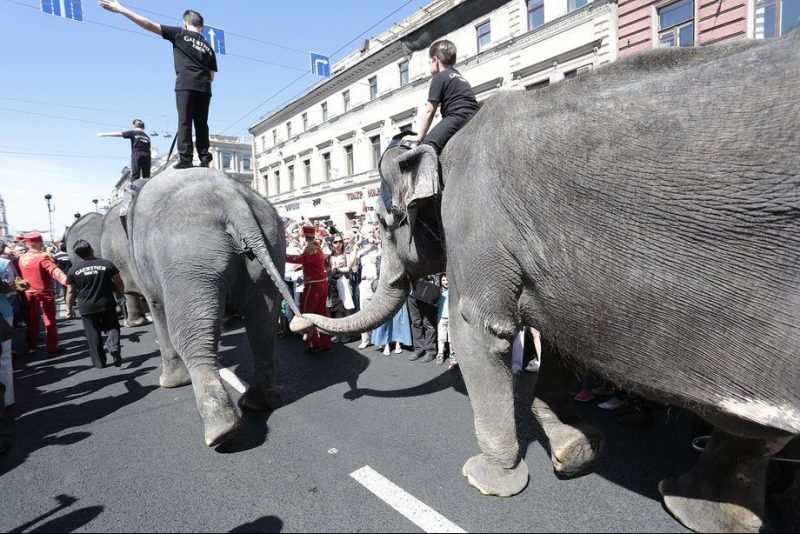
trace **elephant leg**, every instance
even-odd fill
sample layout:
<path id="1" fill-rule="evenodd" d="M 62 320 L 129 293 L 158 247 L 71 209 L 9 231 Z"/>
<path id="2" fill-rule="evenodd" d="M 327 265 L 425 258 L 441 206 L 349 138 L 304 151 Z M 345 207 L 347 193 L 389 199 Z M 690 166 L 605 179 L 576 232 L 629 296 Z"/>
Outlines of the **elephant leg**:
<path id="1" fill-rule="evenodd" d="M 129 327 L 133 327 L 142 326 L 148 324 L 148 321 L 143 310 L 142 302 L 143 300 L 140 295 L 132 293 L 125 293 L 125 296 L 127 308 L 127 323 Z"/>
<path id="2" fill-rule="evenodd" d="M 528 469 L 526 463 L 520 458 L 514 413 L 513 380 L 509 364 L 513 338 L 505 339 L 485 329 L 469 325 L 460 314 L 451 314 L 450 326 L 463 378 L 470 394 L 469 398 L 473 408 L 477 439 L 482 452 L 468 460 L 462 468 L 462 473 L 471 485 L 486 495 L 511 496 L 520 492 L 526 487 L 528 480 Z M 451 310 L 458 309 L 451 304 Z"/>
<path id="3" fill-rule="evenodd" d="M 239 404 L 244 408 L 263 411 L 271 411 L 280 406 L 280 393 L 276 384 L 275 339 L 279 309 L 278 305 L 280 298 L 274 288 L 266 296 L 261 292 L 251 300 L 245 314 L 246 330 L 254 360 L 255 372 L 255 381 L 240 399 Z"/>
<path id="4" fill-rule="evenodd" d="M 776 432 L 772 437 L 759 436 L 755 438 L 737 436 L 716 428 L 694 468 L 688 473 L 678 477 L 666 479 L 660 482 L 659 490 L 663 497 L 665 505 L 672 515 L 688 528 L 700 532 L 759 532 L 763 524 L 767 465 L 770 457 L 781 450 L 792 438 Z"/>
<path id="5" fill-rule="evenodd" d="M 188 371 L 183 361 L 173 346 L 168 333 L 166 316 L 164 311 L 163 306 L 160 302 L 152 302 L 150 307 L 152 311 L 156 333 L 162 358 L 162 372 L 159 379 L 160 386 L 166 388 L 174 388 L 184 386 L 191 383 L 191 379 Z"/>
<path id="6" fill-rule="evenodd" d="M 195 284 L 185 283 L 180 286 L 174 283 L 169 285 L 164 297 L 167 325 L 170 339 L 185 363 L 190 375 L 198 410 L 204 425 L 204 433 L 205 441 L 208 446 L 215 446 L 228 439 L 241 424 L 241 420 L 231 399 L 222 382 L 217 365 L 217 351 L 221 328 L 224 298 L 223 290 L 213 281 L 201 283 L 196 280 Z M 203 296 L 191 299 L 191 306 L 187 301 L 187 296 Z"/>
<path id="7" fill-rule="evenodd" d="M 554 469 L 557 474 L 570 477 L 582 474 L 600 454 L 603 440 L 602 435 L 597 428 L 581 420 L 572 403 L 572 394 L 577 380 L 574 372 L 567 367 L 559 351 L 544 340 L 539 373 L 535 388 L 535 397 L 532 407 L 532 411 L 547 440 Z"/>

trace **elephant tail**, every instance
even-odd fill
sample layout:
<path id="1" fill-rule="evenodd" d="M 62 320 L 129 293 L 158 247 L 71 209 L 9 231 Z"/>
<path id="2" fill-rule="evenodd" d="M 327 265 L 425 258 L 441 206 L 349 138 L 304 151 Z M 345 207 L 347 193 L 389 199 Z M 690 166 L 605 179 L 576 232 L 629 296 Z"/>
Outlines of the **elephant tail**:
<path id="1" fill-rule="evenodd" d="M 293 296 L 289 293 L 288 288 L 283 278 L 283 274 L 279 272 L 273 261 L 260 226 L 249 205 L 242 198 L 237 198 L 234 206 L 229 210 L 227 231 L 245 254 L 252 254 L 266 271 L 293 312 L 297 317 L 301 315 Z"/>

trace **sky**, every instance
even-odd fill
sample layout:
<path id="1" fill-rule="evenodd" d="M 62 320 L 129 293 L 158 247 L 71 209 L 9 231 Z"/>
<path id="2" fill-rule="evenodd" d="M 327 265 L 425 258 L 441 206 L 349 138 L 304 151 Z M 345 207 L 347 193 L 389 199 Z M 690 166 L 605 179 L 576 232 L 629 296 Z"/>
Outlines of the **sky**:
<path id="1" fill-rule="evenodd" d="M 93 198 L 102 206 L 130 160 L 130 142 L 120 138 L 97 138 L 96 133 L 128 130 L 134 117 L 144 119 L 147 132 L 175 133 L 177 118 L 175 109 L 173 56 L 170 43 L 142 29 L 123 16 L 103 10 L 96 0 L 82 0 L 84 23 L 80 23 L 41 13 L 40 0 L 0 0 L 0 19 L 5 47 L 0 60 L 0 196 L 4 199 L 11 233 L 50 229 L 45 194 L 52 195 L 54 237 L 59 238 L 76 214 L 94 211 Z M 250 142 L 248 127 L 322 79 L 309 73 L 309 51 L 333 55 L 332 64 L 358 48 L 363 39 L 374 37 L 428 4 L 432 0 L 309 0 L 289 2 L 270 0 L 132 0 L 121 4 L 160 24 L 180 26 L 184 9 L 200 11 L 207 25 L 225 30 L 226 55 L 217 57 L 219 71 L 213 85 L 209 120 L 210 134 L 239 136 Z M 154 147 L 162 154 L 168 152 L 172 138 L 150 136 Z"/>

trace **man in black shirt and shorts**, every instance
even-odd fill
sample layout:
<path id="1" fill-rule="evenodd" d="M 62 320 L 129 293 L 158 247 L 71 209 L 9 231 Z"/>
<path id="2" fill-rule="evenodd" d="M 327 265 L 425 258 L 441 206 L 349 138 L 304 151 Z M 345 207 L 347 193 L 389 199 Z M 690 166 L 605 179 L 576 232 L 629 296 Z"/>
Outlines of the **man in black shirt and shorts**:
<path id="1" fill-rule="evenodd" d="M 194 125 L 198 156 L 202 167 L 207 167 L 212 159 L 209 149 L 208 113 L 211 95 L 211 84 L 218 69 L 214 51 L 203 36 L 204 22 L 201 14 L 189 9 L 183 15 L 184 27 L 177 27 L 160 25 L 124 7 L 117 0 L 99 0 L 100 5 L 105 9 L 123 15 L 141 27 L 162 37 L 172 43 L 176 76 L 176 98 L 179 124 L 176 140 L 180 161 L 173 167 L 179 169 L 193 167 L 192 124 Z"/>
<path id="2" fill-rule="evenodd" d="M 98 133 L 97 137 L 122 137 L 131 141 L 131 182 L 141 178 L 150 178 L 151 174 L 151 141 L 144 129 L 145 125 L 141 119 L 136 119 L 132 122 L 134 129 L 122 132 L 112 132 Z"/>
<path id="3" fill-rule="evenodd" d="M 78 240 L 72 250 L 83 260 L 72 266 L 67 275 L 68 284 L 67 295 L 67 317 L 74 317 L 74 305 L 76 293 L 79 301 L 79 307 L 88 343 L 91 360 L 95 367 L 103 369 L 106 365 L 106 350 L 112 355 L 114 366 L 118 367 L 122 364 L 120 344 L 120 326 L 117 315 L 114 289 L 121 297 L 124 293 L 124 284 L 115 265 L 108 260 L 96 258 L 90 244 L 84 240 Z M 107 332 L 106 349 L 102 347 L 101 332 Z"/>
<path id="4" fill-rule="evenodd" d="M 434 43 L 429 50 L 432 78 L 427 102 L 423 111 L 420 115 L 420 131 L 418 135 L 407 137 L 409 141 L 420 141 L 431 145 L 440 153 L 450 138 L 468 122 L 480 107 L 471 86 L 453 66 L 456 62 L 456 47 L 451 41 L 443 40 Z M 441 107 L 442 120 L 428 133 L 429 129 L 438 107 Z"/>

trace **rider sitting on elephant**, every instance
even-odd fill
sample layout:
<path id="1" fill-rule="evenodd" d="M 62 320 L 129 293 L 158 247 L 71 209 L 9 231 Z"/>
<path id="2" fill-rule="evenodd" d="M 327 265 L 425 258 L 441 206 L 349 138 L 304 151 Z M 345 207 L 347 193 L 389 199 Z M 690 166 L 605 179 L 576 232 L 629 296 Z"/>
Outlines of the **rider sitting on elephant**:
<path id="1" fill-rule="evenodd" d="M 433 145 L 438 155 L 452 136 L 468 122 L 480 107 L 471 86 L 463 76 L 453 67 L 457 58 L 456 46 L 445 39 L 434 43 L 429 50 L 431 75 L 433 75 L 428 98 L 424 110 L 420 115 L 420 134 L 408 138 L 408 140 Z M 428 133 L 435 114 L 440 105 L 442 117 L 440 122 Z"/>

